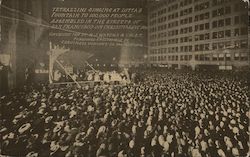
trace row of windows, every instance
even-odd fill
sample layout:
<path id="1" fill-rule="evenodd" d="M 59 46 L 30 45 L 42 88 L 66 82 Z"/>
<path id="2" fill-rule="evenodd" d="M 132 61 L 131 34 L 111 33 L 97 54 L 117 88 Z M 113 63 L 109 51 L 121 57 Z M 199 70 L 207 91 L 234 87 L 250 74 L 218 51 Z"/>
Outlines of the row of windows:
<path id="1" fill-rule="evenodd" d="M 182 19 L 180 20 L 180 24 L 184 25 L 185 24 L 192 23 L 192 17 L 187 17 L 189 18 Z"/>
<path id="2" fill-rule="evenodd" d="M 160 54 L 164 54 L 178 52 L 178 47 L 170 47 L 168 48 L 154 49 L 150 51 L 150 54 L 153 55 Z"/>
<path id="3" fill-rule="evenodd" d="M 223 19 L 217 20 L 212 22 L 212 28 L 217 28 L 232 25 L 232 19 L 230 18 L 225 18 L 227 19 Z M 242 16 L 235 16 L 234 19 L 234 24 L 245 23 L 247 23 L 247 20 L 248 16 L 244 14 L 240 15 Z M 206 24 L 195 25 L 195 31 L 204 30 L 210 29 L 209 28 L 209 23 L 204 23 Z M 187 27 L 189 28 L 183 28 L 180 30 L 180 34 L 183 34 L 192 32 L 192 27 Z M 181 19 L 180 22 L 180 24 L 184 25 L 184 24 L 192 22 L 192 17 L 188 17 L 190 18 Z M 178 21 L 175 21 L 168 24 L 168 28 L 172 28 L 178 26 Z M 163 30 L 167 29 L 166 23 L 165 25 L 158 26 L 158 30 Z M 155 32 L 157 31 L 156 28 L 152 28 L 151 27 L 150 32 Z M 245 30 L 240 34 L 244 35 L 246 34 L 246 30 Z"/>
<path id="4" fill-rule="evenodd" d="M 209 44 L 197 44 L 196 46 L 195 44 L 195 49 L 193 50 L 198 51 L 208 51 L 209 49 Z"/>
<path id="5" fill-rule="evenodd" d="M 157 24 L 157 20 L 155 19 L 156 20 L 152 20 L 149 22 L 149 26 L 150 24 L 151 26 Z"/>
<path id="6" fill-rule="evenodd" d="M 165 6 L 174 2 L 176 2 L 176 0 L 166 0 L 162 1 L 159 1 L 161 2 L 156 5 L 151 6 L 150 9 L 150 10 L 155 11 L 153 10 L 157 10 L 163 6 Z"/>
<path id="7" fill-rule="evenodd" d="M 248 47 L 247 40 L 237 40 L 239 41 L 234 41 L 233 46 L 231 43 L 231 41 L 222 42 L 214 43 L 212 45 L 212 50 L 214 50 L 228 48 L 232 46 L 235 48 L 236 49 L 243 49 Z M 195 45 L 195 51 L 209 50 L 209 44 L 202 44 L 200 45 Z"/>
<path id="8" fill-rule="evenodd" d="M 231 18 L 225 18 L 227 19 L 223 19 L 215 21 L 212 22 L 212 28 L 222 27 L 231 25 Z"/>
<path id="9" fill-rule="evenodd" d="M 178 35 L 178 29 L 170 31 L 169 30 L 168 35 L 169 37 L 173 36 Z"/>
<path id="10" fill-rule="evenodd" d="M 231 37 L 232 33 L 231 34 L 231 30 L 224 30 L 226 31 L 213 32 L 212 37 L 214 39 L 227 37 Z M 248 33 L 247 27 L 243 27 L 239 29 L 239 28 L 234 29 L 234 36 L 245 35 L 249 34 Z"/>
<path id="11" fill-rule="evenodd" d="M 212 44 L 212 48 L 213 50 L 222 49 L 228 47 L 232 46 L 231 45 L 231 42 L 229 41 L 225 42 L 221 42 L 215 43 Z"/>
<path id="12" fill-rule="evenodd" d="M 246 40 L 239 40 L 234 42 L 234 47 L 237 48 L 248 48 L 248 41 Z"/>
<path id="13" fill-rule="evenodd" d="M 174 13 L 173 13 L 169 15 L 168 16 L 168 20 L 172 20 L 173 19 L 178 18 L 178 12 Z"/>
<path id="14" fill-rule="evenodd" d="M 180 34 L 192 33 L 191 32 L 193 31 L 192 26 L 188 27 L 182 28 L 180 30 Z"/>
<path id="15" fill-rule="evenodd" d="M 180 49 L 181 52 L 192 52 L 192 45 L 187 45 L 189 46 L 181 46 Z"/>
<path id="16" fill-rule="evenodd" d="M 209 23 L 204 23 L 206 24 L 201 24 L 195 25 L 195 31 L 209 30 L 208 29 L 210 28 Z"/>
<path id="17" fill-rule="evenodd" d="M 199 15 L 196 15 L 194 21 L 199 21 L 207 19 L 209 19 L 210 15 L 209 12 L 204 13 Z"/>
<path id="18" fill-rule="evenodd" d="M 213 6 L 222 4 L 227 3 L 232 1 L 230 0 L 213 0 L 212 3 Z"/>
<path id="19" fill-rule="evenodd" d="M 157 39 L 157 35 L 155 34 L 153 34 L 149 36 L 151 40 Z"/>
<path id="20" fill-rule="evenodd" d="M 157 12 L 151 14 L 150 17 L 150 18 L 154 18 L 161 15 L 165 14 L 165 13 L 173 11 L 178 9 L 178 4 L 175 4 L 168 7 L 169 8 L 164 8 L 160 10 Z M 217 10 L 213 13 L 213 17 L 222 15 L 231 13 L 232 12 L 232 8 L 229 6 L 225 7 L 224 7 Z M 208 1 L 200 4 L 198 4 L 194 6 L 194 10 L 195 12 L 200 11 L 206 9 L 210 7 L 210 1 Z M 234 11 L 236 12 L 244 10 L 248 8 L 247 2 L 246 4 L 238 2 L 234 4 Z M 231 0 L 213 0 L 212 3 L 213 6 L 218 5 L 225 4 L 223 5 L 229 4 L 231 3 L 227 3 L 233 0 Z M 192 0 L 184 0 L 180 2 L 180 7 L 186 6 L 190 4 L 194 4 L 192 2 Z M 181 16 L 191 13 L 193 12 L 192 7 L 188 9 L 186 9 L 181 11 Z M 159 5 L 155 6 L 151 9 L 150 9 L 151 11 L 156 10 L 162 7 L 164 5 Z M 194 2 L 201 1 L 203 0 L 194 0 Z M 236 0 L 239 1 L 241 0 Z"/>
<path id="21" fill-rule="evenodd" d="M 220 8 L 212 11 L 212 17 L 220 16 L 228 14 L 232 13 L 231 12 L 231 7 L 229 6 L 221 8 Z"/>
<path id="22" fill-rule="evenodd" d="M 168 41 L 168 44 L 177 44 L 179 39 L 177 38 L 173 39 L 169 39 Z"/>
<path id="23" fill-rule="evenodd" d="M 165 14 L 167 11 L 167 9 L 165 8 L 160 10 L 159 10 L 157 14 L 158 14 L 158 16 Z"/>
<path id="24" fill-rule="evenodd" d="M 166 24 L 158 26 L 158 31 L 166 30 L 167 29 L 167 25 Z"/>
<path id="25" fill-rule="evenodd" d="M 158 18 L 158 23 L 161 23 L 166 21 L 167 19 L 167 17 L 165 15 L 164 17 Z"/>
<path id="26" fill-rule="evenodd" d="M 235 24 L 248 24 L 247 20 L 248 22 L 248 15 L 247 14 L 243 14 L 239 16 L 235 16 L 234 19 Z"/>
<path id="27" fill-rule="evenodd" d="M 173 10 L 177 10 L 178 8 L 178 4 L 175 4 L 169 7 L 168 8 L 168 12 L 171 12 Z"/>
<path id="28" fill-rule="evenodd" d="M 171 28 L 179 26 L 178 25 L 178 21 L 173 21 L 175 22 L 172 22 L 168 24 L 168 28 Z"/>
<path id="29" fill-rule="evenodd" d="M 235 3 L 234 10 L 236 12 L 243 11 L 247 9 L 248 7 L 247 3 L 245 4 L 241 3 L 237 3 L 236 5 Z"/>
<path id="30" fill-rule="evenodd" d="M 167 56 L 152 56 L 151 59 L 151 61 L 166 61 L 167 60 Z M 178 56 L 176 55 L 174 56 L 168 56 L 168 60 L 171 61 L 178 61 Z"/>
<path id="31" fill-rule="evenodd" d="M 180 61 L 188 61 L 192 59 L 192 55 L 181 55 L 180 57 Z"/>
<path id="32" fill-rule="evenodd" d="M 212 49 L 213 50 L 221 50 L 227 48 L 231 48 L 233 47 L 235 49 L 244 49 L 248 48 L 248 41 L 246 40 L 237 40 L 233 42 L 230 41 L 222 42 L 211 43 L 211 49 L 209 43 L 203 44 L 196 44 L 194 47 L 194 51 L 207 51 Z M 186 45 L 184 46 L 180 46 L 180 49 L 178 49 L 177 45 L 176 47 L 162 48 L 158 49 L 154 49 L 150 51 L 150 54 L 162 54 L 178 52 L 192 52 L 193 50 L 193 46 L 191 45 Z M 181 51 L 178 51 L 179 50 Z"/>
<path id="33" fill-rule="evenodd" d="M 208 33 L 204 33 L 206 34 L 195 35 L 195 41 L 209 40 L 210 38 L 210 34 Z"/>
<path id="34" fill-rule="evenodd" d="M 232 31 L 231 30 L 227 30 L 217 31 L 212 33 L 212 39 L 225 38 L 233 36 L 246 35 L 248 34 L 248 28 L 246 27 L 240 27 L 242 28 L 237 28 Z M 203 34 L 195 35 L 194 38 L 195 41 L 204 40 L 209 40 L 210 38 L 210 34 L 208 33 Z M 192 27 L 188 27 L 180 29 L 180 34 L 185 34 L 192 31 Z M 169 37 L 178 35 L 179 33 L 178 29 L 174 30 L 168 31 L 168 35 Z M 186 38 L 188 37 L 182 37 L 181 39 L 180 37 L 180 42 L 188 42 L 193 41 Z M 167 33 L 165 32 L 163 32 L 158 34 L 158 38 L 162 38 L 167 36 Z M 155 35 L 151 35 L 150 37 L 152 40 L 157 38 L 157 36 Z"/>
<path id="35" fill-rule="evenodd" d="M 158 38 L 162 38 L 167 37 L 167 32 L 162 32 L 164 33 L 158 33 Z"/>
<path id="36" fill-rule="evenodd" d="M 182 7 L 186 6 L 190 4 L 192 4 L 192 0 L 184 0 L 180 2 L 180 6 Z"/>
<path id="37" fill-rule="evenodd" d="M 194 10 L 195 12 L 203 10 L 208 8 L 209 6 L 209 0 L 208 2 L 200 3 L 202 4 L 195 5 Z"/>
<path id="38" fill-rule="evenodd" d="M 192 36 L 186 36 L 188 37 L 184 37 L 180 38 L 180 43 L 191 42 L 192 42 Z"/>
<path id="39" fill-rule="evenodd" d="M 160 40 L 162 41 L 158 41 L 158 46 L 165 45 L 167 44 L 167 40 Z"/>
<path id="40" fill-rule="evenodd" d="M 213 32 L 212 34 L 212 38 L 214 39 L 221 38 L 227 37 L 225 36 L 230 37 L 231 35 L 231 30 L 228 30 L 226 31 Z"/>
<path id="41" fill-rule="evenodd" d="M 200 61 L 229 61 L 233 60 L 233 59 L 237 61 L 237 60 L 246 61 L 248 59 L 247 55 L 238 53 L 235 53 L 234 56 L 231 56 L 231 54 L 212 54 L 214 55 L 205 54 L 195 55 L 195 60 Z M 178 61 L 179 59 L 180 58 L 180 61 L 189 61 L 193 59 L 192 55 L 180 55 L 180 57 L 179 56 L 175 55 L 172 55 L 168 56 L 151 56 L 151 61 Z"/>
<path id="42" fill-rule="evenodd" d="M 193 8 L 191 7 L 180 11 L 180 16 L 182 16 L 190 14 L 193 12 Z"/>

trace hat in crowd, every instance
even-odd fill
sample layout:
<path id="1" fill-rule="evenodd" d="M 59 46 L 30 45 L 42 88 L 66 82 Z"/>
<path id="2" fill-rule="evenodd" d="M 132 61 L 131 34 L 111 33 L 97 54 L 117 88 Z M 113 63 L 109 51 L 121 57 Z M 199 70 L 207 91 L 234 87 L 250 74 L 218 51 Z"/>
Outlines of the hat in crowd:
<path id="1" fill-rule="evenodd" d="M 55 133 L 61 130 L 62 128 L 62 126 L 60 125 L 56 125 L 53 130 L 54 134 Z"/>
<path id="2" fill-rule="evenodd" d="M 31 125 L 30 123 L 25 123 L 27 124 L 23 124 L 18 130 L 18 131 L 21 135 L 23 133 L 29 129 L 30 129 Z"/>
<path id="3" fill-rule="evenodd" d="M 217 151 L 219 156 L 222 157 L 226 157 L 226 156 L 223 150 L 221 149 L 220 149 Z"/>
<path id="4" fill-rule="evenodd" d="M 135 143 L 132 139 L 129 143 L 129 147 L 132 148 L 134 148 Z"/>
<path id="5" fill-rule="evenodd" d="M 30 152 L 25 156 L 28 157 L 38 157 L 38 153 L 36 153 L 33 151 L 31 152 Z"/>
<path id="6" fill-rule="evenodd" d="M 50 145 L 50 149 L 52 152 L 56 152 L 60 147 L 58 143 L 56 141 L 52 141 Z"/>

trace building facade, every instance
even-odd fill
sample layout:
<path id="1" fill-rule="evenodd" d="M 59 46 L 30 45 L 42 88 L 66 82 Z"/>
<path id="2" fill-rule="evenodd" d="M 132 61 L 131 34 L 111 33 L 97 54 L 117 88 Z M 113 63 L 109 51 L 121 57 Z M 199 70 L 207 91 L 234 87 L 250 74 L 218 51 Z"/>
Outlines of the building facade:
<path id="1" fill-rule="evenodd" d="M 229 69 L 240 68 L 249 66 L 248 32 L 249 26 L 248 3 L 241 0 L 163 0 L 153 2 L 149 4 L 148 15 L 148 56 L 150 64 L 160 65 L 164 65 L 168 67 L 180 68 L 185 67 L 190 67 L 194 69 L 198 67 L 212 67 L 222 69 Z"/>
<path id="2" fill-rule="evenodd" d="M 48 0 L 2 0 L 1 7 L 1 49 L 0 53 L 5 55 L 9 55 L 10 60 L 9 63 L 8 72 L 6 77 L 8 77 L 7 82 L 9 89 L 11 89 L 20 86 L 20 87 L 27 83 L 27 71 L 35 71 L 36 65 L 42 62 L 49 62 L 45 60 L 48 58 L 47 53 L 49 47 L 48 40 L 48 28 L 46 27 L 47 23 L 48 15 Z M 7 83 L 2 81 L 1 84 L 5 84 Z"/>

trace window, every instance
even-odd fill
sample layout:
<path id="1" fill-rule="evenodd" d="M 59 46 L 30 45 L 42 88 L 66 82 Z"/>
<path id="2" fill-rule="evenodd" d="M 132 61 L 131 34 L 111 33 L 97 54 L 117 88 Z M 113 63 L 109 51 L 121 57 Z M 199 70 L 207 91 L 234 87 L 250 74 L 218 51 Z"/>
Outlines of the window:
<path id="1" fill-rule="evenodd" d="M 225 8 L 225 14 L 230 14 L 231 12 L 231 7 L 229 6 Z"/>
<path id="2" fill-rule="evenodd" d="M 199 45 L 195 45 L 195 51 L 199 51 Z"/>
<path id="3" fill-rule="evenodd" d="M 195 55 L 195 60 L 199 60 L 199 56 L 197 55 Z"/>
<path id="4" fill-rule="evenodd" d="M 199 35 L 195 35 L 195 41 L 198 41 L 199 39 Z"/>
<path id="5" fill-rule="evenodd" d="M 248 46 L 248 41 L 246 40 L 242 40 L 240 43 L 240 47 L 243 48 L 247 48 Z"/>
<path id="6" fill-rule="evenodd" d="M 218 21 L 218 25 L 219 27 L 223 27 L 224 25 L 224 20 L 223 19 Z"/>
<path id="7" fill-rule="evenodd" d="M 241 23 L 248 24 L 248 15 L 246 14 L 242 14 L 244 15 L 241 15 L 240 19 L 241 17 Z"/>
<path id="8" fill-rule="evenodd" d="M 205 29 L 208 30 L 209 28 L 209 23 L 206 23 L 205 25 Z"/>
<path id="9" fill-rule="evenodd" d="M 234 44 L 235 49 L 236 48 L 240 48 L 240 41 L 235 41 Z"/>
<path id="10" fill-rule="evenodd" d="M 239 29 L 237 27 L 234 31 L 234 36 L 239 36 Z"/>
<path id="11" fill-rule="evenodd" d="M 235 12 L 239 11 L 239 4 L 235 4 L 234 12 L 235 10 Z"/>
<path id="12" fill-rule="evenodd" d="M 217 21 L 213 21 L 212 26 L 214 28 L 218 27 L 217 26 Z"/>
<path id="13" fill-rule="evenodd" d="M 200 30 L 204 30 L 204 24 L 201 24 L 200 26 Z"/>
<path id="14" fill-rule="evenodd" d="M 202 33 L 199 38 L 201 39 L 199 40 L 204 40 L 204 35 Z"/>
<path id="15" fill-rule="evenodd" d="M 248 60 L 247 54 L 245 53 L 241 53 L 241 60 L 244 61 Z"/>
<path id="16" fill-rule="evenodd" d="M 224 8 L 221 8 L 218 10 L 218 14 L 219 16 L 224 15 Z"/>
<path id="17" fill-rule="evenodd" d="M 192 23 L 192 17 L 189 17 L 189 23 Z"/>
<path id="18" fill-rule="evenodd" d="M 209 19 L 209 12 L 208 12 L 204 14 L 204 18 L 207 19 Z"/>
<path id="19" fill-rule="evenodd" d="M 194 21 L 198 21 L 199 20 L 199 16 L 197 15 L 196 14 Z"/>
<path id="20" fill-rule="evenodd" d="M 199 25 L 195 25 L 195 31 L 198 31 L 199 29 Z"/>
<path id="21" fill-rule="evenodd" d="M 217 0 L 213 0 L 213 5 L 217 5 Z"/>
<path id="22" fill-rule="evenodd" d="M 213 18 L 214 17 L 217 16 L 217 10 L 214 10 L 212 13 Z"/>
<path id="23" fill-rule="evenodd" d="M 247 27 L 244 27 L 240 29 L 240 35 L 247 35 L 248 34 Z"/>
<path id="24" fill-rule="evenodd" d="M 209 50 L 209 44 L 205 44 L 204 46 L 204 50 Z"/>
<path id="25" fill-rule="evenodd" d="M 192 50 L 192 46 L 189 46 L 189 52 L 193 51 Z"/>
<path id="26" fill-rule="evenodd" d="M 219 45 L 217 43 L 213 43 L 212 45 L 212 49 L 215 50 L 217 49 L 217 45 Z"/>
<path id="27" fill-rule="evenodd" d="M 213 39 L 217 39 L 218 37 L 218 33 L 217 32 L 213 32 Z"/>
<path id="28" fill-rule="evenodd" d="M 234 56 L 234 58 L 235 60 L 239 60 L 239 53 L 235 53 Z"/>
<path id="29" fill-rule="evenodd" d="M 240 20 L 239 16 L 235 16 L 234 20 L 235 22 L 235 24 L 239 24 Z"/>
<path id="30" fill-rule="evenodd" d="M 210 38 L 209 33 L 207 33 L 204 35 L 204 39 L 207 40 Z"/>
<path id="31" fill-rule="evenodd" d="M 231 18 L 228 18 L 225 20 L 225 24 L 226 26 L 231 25 Z"/>
<path id="32" fill-rule="evenodd" d="M 189 32 L 192 32 L 192 27 L 189 27 Z"/>
<path id="33" fill-rule="evenodd" d="M 220 31 L 219 33 L 218 31 L 218 38 L 223 38 L 224 36 L 224 31 Z"/>
<path id="34" fill-rule="evenodd" d="M 231 37 L 231 30 L 226 30 L 225 33 L 225 37 Z"/>

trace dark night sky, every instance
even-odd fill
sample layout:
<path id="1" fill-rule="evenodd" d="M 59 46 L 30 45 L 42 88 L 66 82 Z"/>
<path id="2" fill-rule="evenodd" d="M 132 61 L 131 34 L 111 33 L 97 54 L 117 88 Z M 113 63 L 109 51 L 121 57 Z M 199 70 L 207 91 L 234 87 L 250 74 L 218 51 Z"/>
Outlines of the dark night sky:
<path id="1" fill-rule="evenodd" d="M 76 7 L 83 8 L 144 8 L 143 13 L 137 17 L 135 18 L 143 20 L 143 25 L 147 26 L 145 25 L 147 24 L 146 20 L 147 18 L 146 15 L 146 0 L 51 0 L 50 3 L 50 12 L 52 9 L 52 7 L 67 7 L 72 8 Z M 78 50 L 90 52 L 95 54 L 94 58 L 97 58 L 102 59 L 108 61 L 108 60 L 112 60 L 113 57 L 119 58 L 121 51 L 121 47 L 118 46 L 114 47 L 106 47 L 98 46 L 94 47 L 82 46 L 73 46 L 72 49 L 76 49 Z M 144 47 L 134 47 L 130 49 L 130 54 L 136 58 L 140 58 L 146 50 L 146 48 Z M 144 33 L 144 37 L 142 38 L 140 42 L 144 45 L 146 45 L 146 30 L 142 33 Z M 55 40 L 60 40 L 62 39 L 58 38 Z M 77 30 L 80 31 L 84 32 L 84 30 Z M 52 32 L 55 30 L 51 30 Z M 136 33 L 138 32 L 134 32 L 132 33 Z M 56 39 L 52 39 L 52 41 L 54 40 Z M 95 33 L 97 32 L 92 32 Z"/>

